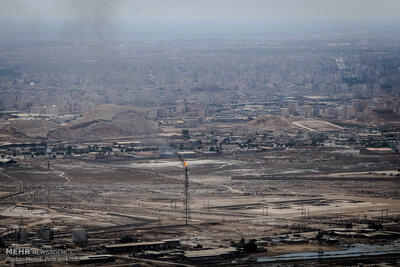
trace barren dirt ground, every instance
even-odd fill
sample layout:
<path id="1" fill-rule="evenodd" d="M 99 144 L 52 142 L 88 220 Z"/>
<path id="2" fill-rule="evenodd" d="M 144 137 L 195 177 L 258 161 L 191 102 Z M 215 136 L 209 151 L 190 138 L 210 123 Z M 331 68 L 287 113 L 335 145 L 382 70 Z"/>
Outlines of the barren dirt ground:
<path id="1" fill-rule="evenodd" d="M 313 151 L 292 151 L 288 150 L 249 154 L 243 154 L 205 158 L 188 159 L 190 186 L 190 227 L 183 226 L 183 181 L 184 169 L 178 159 L 108 161 L 98 162 L 87 159 L 52 159 L 47 170 L 47 160 L 33 159 L 20 162 L 19 167 L 3 168 L 0 172 L 4 188 L 23 186 L 25 191 L 2 201 L 0 206 L 1 226 L 4 230 L 21 225 L 31 229 L 45 225 L 52 225 L 60 237 L 67 234 L 71 228 L 86 227 L 93 239 L 100 238 L 117 239 L 126 233 L 141 239 L 177 238 L 206 246 L 229 245 L 230 241 L 241 237 L 253 238 L 282 233 L 298 228 L 320 229 L 332 227 L 341 220 L 400 215 L 400 179 L 397 175 L 400 164 L 400 155 L 374 156 L 363 156 L 351 151 L 326 151 L 317 153 Z M 287 247 L 286 251 L 298 251 L 296 247 Z M 276 248 L 272 253 L 279 253 L 282 248 Z"/>

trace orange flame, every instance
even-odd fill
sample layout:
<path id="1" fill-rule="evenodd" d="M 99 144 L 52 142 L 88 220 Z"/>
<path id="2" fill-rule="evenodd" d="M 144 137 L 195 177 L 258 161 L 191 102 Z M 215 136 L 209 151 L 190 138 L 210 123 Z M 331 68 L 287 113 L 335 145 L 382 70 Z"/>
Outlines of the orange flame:
<path id="1" fill-rule="evenodd" d="M 189 166 L 188 165 L 187 162 L 184 162 L 183 165 L 185 167 Z"/>

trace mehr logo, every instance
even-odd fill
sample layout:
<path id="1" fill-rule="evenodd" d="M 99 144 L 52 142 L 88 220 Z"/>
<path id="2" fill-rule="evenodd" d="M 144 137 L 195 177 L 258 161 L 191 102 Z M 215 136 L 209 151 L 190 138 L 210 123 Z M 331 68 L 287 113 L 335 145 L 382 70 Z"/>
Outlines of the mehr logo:
<path id="1" fill-rule="evenodd" d="M 6 251 L 5 251 L 7 255 L 31 255 L 32 253 L 31 249 L 29 248 L 6 248 Z"/>

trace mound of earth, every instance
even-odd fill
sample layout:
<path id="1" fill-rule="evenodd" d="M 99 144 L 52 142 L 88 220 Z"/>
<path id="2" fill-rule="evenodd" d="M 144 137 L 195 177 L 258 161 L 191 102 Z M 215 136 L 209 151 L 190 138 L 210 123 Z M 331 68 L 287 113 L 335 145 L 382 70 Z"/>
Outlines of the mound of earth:
<path id="1" fill-rule="evenodd" d="M 250 122 L 249 121 L 249 126 L 251 129 L 274 130 L 286 130 L 297 129 L 297 127 L 296 126 L 292 124 L 292 120 L 290 118 L 280 115 L 267 114 L 265 115 L 261 115 L 256 119 Z"/>
<path id="2" fill-rule="evenodd" d="M 375 109 L 366 113 L 362 118 L 358 118 L 356 122 L 368 125 L 375 126 L 399 126 L 400 124 L 400 115 L 388 109 Z"/>
<path id="3" fill-rule="evenodd" d="M 57 128 L 59 124 L 49 121 L 36 119 L 38 120 L 11 120 L 1 124 L 0 127 L 0 139 L 8 139 L 7 141 L 18 139 L 42 139 L 47 138 L 48 132 L 53 130 Z"/>
<path id="4" fill-rule="evenodd" d="M 111 138 L 128 137 L 142 135 L 151 135 L 159 132 L 150 122 L 146 120 L 144 111 L 135 107 L 120 106 L 113 104 L 105 104 L 98 106 L 81 118 L 64 125 L 55 130 L 50 132 L 48 136 L 50 139 L 65 140 L 77 140 L 81 141 L 88 140 L 96 140 L 104 138 Z"/>
<path id="5" fill-rule="evenodd" d="M 10 120 L 0 123 L 0 140 L 5 141 L 51 140 L 72 141 L 87 141 L 100 140 L 104 138 L 112 138 L 129 137 L 158 134 L 159 130 L 152 125 L 145 117 L 145 112 L 141 109 L 133 107 L 122 106 L 111 104 L 104 104 L 96 107 L 91 111 L 82 117 L 65 124 L 59 124 L 46 120 Z"/>

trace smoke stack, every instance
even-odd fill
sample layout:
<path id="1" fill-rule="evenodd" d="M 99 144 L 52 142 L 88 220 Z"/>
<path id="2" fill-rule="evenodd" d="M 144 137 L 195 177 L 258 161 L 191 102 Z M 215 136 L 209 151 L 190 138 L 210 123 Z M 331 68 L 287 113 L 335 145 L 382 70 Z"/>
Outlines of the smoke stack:
<path id="1" fill-rule="evenodd" d="M 185 220 L 185 224 L 188 225 L 189 221 L 189 184 L 188 169 L 188 165 L 186 161 L 185 162 L 184 160 L 183 165 L 185 168 L 185 172 L 184 189 L 185 197 L 184 206 Z"/>

